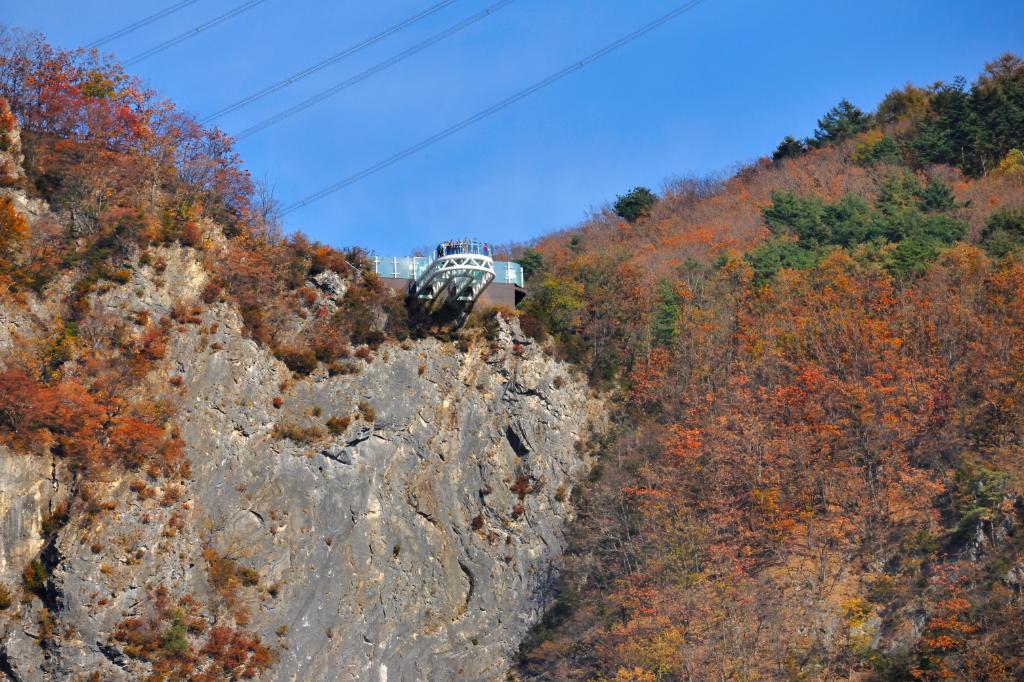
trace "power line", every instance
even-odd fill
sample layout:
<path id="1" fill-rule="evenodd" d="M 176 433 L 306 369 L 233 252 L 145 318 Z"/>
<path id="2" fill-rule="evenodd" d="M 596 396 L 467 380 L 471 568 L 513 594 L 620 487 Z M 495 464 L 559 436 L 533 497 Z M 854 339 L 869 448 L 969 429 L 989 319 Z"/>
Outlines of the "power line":
<path id="1" fill-rule="evenodd" d="M 150 24 L 198 1 L 199 0 L 184 0 L 146 17 L 134 23 L 124 27 L 87 45 L 86 48 L 93 48 L 98 47 L 137 30 Z"/>
<path id="2" fill-rule="evenodd" d="M 235 140 L 244 139 L 319 103 L 338 93 L 355 85 L 388 68 L 395 65 L 458 32 L 487 17 L 514 2 L 516 0 L 502 0 L 485 9 L 378 64 L 277 114 L 247 128 L 234 135 Z"/>
<path id="3" fill-rule="evenodd" d="M 429 147 L 547 87 L 667 23 L 706 1 L 704 0 L 693 0 L 679 7 L 565 68 L 458 123 L 361 171 L 339 181 L 286 207 L 280 215 L 286 215 L 353 184 Z"/>
<path id="4" fill-rule="evenodd" d="M 324 60 L 248 96 L 205 117 L 201 122 L 206 123 L 232 112 L 293 84 L 304 78 L 340 61 L 362 50 L 439 11 L 458 0 L 445 0 L 427 8 L 422 11 L 375 35 L 345 49 Z"/>
<path id="5" fill-rule="evenodd" d="M 225 22 L 266 1 L 267 0 L 251 0 L 227 12 L 179 35 L 155 46 L 124 62 L 126 66 L 131 66 L 172 47 L 206 30 Z"/>

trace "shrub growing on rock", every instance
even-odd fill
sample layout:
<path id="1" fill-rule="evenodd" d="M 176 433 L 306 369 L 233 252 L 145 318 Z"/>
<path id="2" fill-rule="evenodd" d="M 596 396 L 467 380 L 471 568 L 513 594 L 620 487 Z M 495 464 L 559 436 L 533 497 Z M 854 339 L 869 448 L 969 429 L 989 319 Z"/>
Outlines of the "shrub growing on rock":
<path id="1" fill-rule="evenodd" d="M 28 592 L 33 594 L 40 595 L 44 593 L 47 580 L 49 576 L 45 566 L 38 559 L 34 559 L 23 569 L 22 576 L 24 589 Z"/>
<path id="2" fill-rule="evenodd" d="M 346 431 L 352 421 L 350 415 L 346 415 L 341 417 L 333 416 L 327 421 L 326 425 L 329 431 L 333 435 L 341 435 Z"/>
<path id="3" fill-rule="evenodd" d="M 308 348 L 283 347 L 275 350 L 275 355 L 283 362 L 287 365 L 290 370 L 298 374 L 305 375 L 311 374 L 316 368 L 318 364 L 318 360 L 314 351 Z"/>
<path id="4" fill-rule="evenodd" d="M 297 443 L 306 444 L 313 443 L 320 439 L 323 435 L 319 428 L 315 426 L 304 427 L 296 424 L 284 423 L 278 423 L 275 428 L 275 435 L 278 439 L 285 440 L 283 439 L 291 440 Z"/>

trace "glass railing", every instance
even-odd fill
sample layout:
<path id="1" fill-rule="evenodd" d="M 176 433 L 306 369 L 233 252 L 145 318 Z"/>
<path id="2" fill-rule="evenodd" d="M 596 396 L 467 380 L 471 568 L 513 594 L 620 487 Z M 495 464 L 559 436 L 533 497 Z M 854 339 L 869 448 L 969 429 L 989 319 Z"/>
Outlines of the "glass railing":
<path id="1" fill-rule="evenodd" d="M 524 276 L 522 267 L 519 263 L 504 261 L 494 261 L 495 278 L 494 283 L 501 284 L 513 284 L 524 287 Z"/>
<path id="2" fill-rule="evenodd" d="M 468 239 L 470 240 L 447 241 L 438 245 L 435 250 L 435 257 L 440 258 L 446 256 L 471 254 L 492 257 L 493 250 L 490 244 L 477 240 Z"/>
<path id="3" fill-rule="evenodd" d="M 415 257 L 383 257 L 377 256 L 372 258 L 374 271 L 378 276 L 390 279 L 418 279 L 436 258 L 423 256 Z M 513 284 L 524 287 L 524 279 L 522 267 L 519 263 L 504 261 L 494 261 L 493 265 L 495 273 L 494 283 L 503 284 Z"/>

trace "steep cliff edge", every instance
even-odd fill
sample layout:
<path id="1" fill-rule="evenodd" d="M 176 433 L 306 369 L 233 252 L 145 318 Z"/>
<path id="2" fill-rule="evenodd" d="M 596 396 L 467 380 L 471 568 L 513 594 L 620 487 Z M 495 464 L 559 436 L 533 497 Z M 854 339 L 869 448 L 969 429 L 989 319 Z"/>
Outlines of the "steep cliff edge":
<path id="1" fill-rule="evenodd" d="M 517 325 L 498 318 L 490 334 L 459 344 L 432 339 L 386 343 L 333 376 L 324 367 L 301 377 L 246 335 L 236 306 L 201 301 L 208 276 L 199 251 L 174 245 L 155 248 L 118 283 L 90 293 L 90 316 L 128 325 L 128 337 L 142 335 L 145 320 L 166 320 L 166 349 L 132 391 L 155 401 L 171 415 L 167 427 L 182 445 L 190 471 L 179 481 L 145 471 L 109 472 L 87 504 L 79 500 L 64 512 L 74 477 L 65 461 L 46 452 L 17 453 L 0 446 L 0 582 L 14 591 L 14 603 L 0 614 L 0 680 L 73 679 L 96 671 L 104 679 L 140 679 L 179 650 L 209 650 L 217 627 L 239 627 L 256 636 L 247 646 L 251 658 L 269 648 L 270 663 L 260 679 L 498 679 L 506 673 L 510 656 L 543 609 L 551 562 L 560 552 L 572 510 L 568 494 L 587 466 L 586 439 L 601 410 L 584 383 L 522 336 Z M 41 298 L 25 294 L 0 305 L 0 319 L 13 321 L 0 339 L 0 364 L 31 340 L 43 344 L 59 314 Z M 336 305 L 344 287 L 316 288 L 323 305 Z M 44 582 L 31 590 L 24 569 L 36 560 Z M 146 642 L 167 652 L 146 654 Z M 225 674 L 242 675 L 241 665 Z"/>

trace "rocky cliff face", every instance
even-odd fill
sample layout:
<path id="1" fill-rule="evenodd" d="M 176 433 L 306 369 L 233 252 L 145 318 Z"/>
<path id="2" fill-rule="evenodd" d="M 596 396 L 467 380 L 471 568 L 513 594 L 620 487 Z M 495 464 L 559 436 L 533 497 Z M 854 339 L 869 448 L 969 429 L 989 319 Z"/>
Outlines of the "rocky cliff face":
<path id="1" fill-rule="evenodd" d="M 22 147 L 20 130 L 6 101 L 0 101 L 0 182 L 5 185 L 14 185 L 25 179 L 25 173 L 23 167 L 24 157 Z"/>
<path id="2" fill-rule="evenodd" d="M 14 605 L 0 613 L 0 680 L 75 679 L 97 671 L 101 679 L 141 679 L 152 668 L 143 658 L 129 655 L 115 633 L 128 619 L 145 617 L 161 590 L 187 606 L 193 599 L 246 627 L 274 650 L 275 662 L 261 678 L 279 680 L 369 679 L 378 680 L 502 679 L 511 654 L 542 611 L 551 562 L 559 554 L 572 512 L 568 494 L 587 466 L 584 443 L 600 409 L 568 369 L 522 338 L 515 324 L 500 323 L 496 337 L 462 347 L 432 339 L 383 344 L 371 360 L 353 360 L 354 373 L 330 376 L 323 368 L 301 379 L 243 333 L 238 311 L 228 303 L 204 305 L 200 297 L 207 275 L 195 250 L 164 246 L 160 273 L 147 264 L 132 269 L 131 280 L 92 297 L 92 311 L 116 319 L 162 318 L 177 304 L 192 307 L 188 320 L 172 326 L 165 355 L 135 390 L 169 406 L 192 473 L 181 483 L 148 480 L 144 473 L 112 474 L 103 484 L 105 504 L 75 517 L 44 544 L 41 523 L 66 497 L 71 478 L 60 458 L 0 449 L 0 583 L 15 588 L 27 563 L 39 556 L 51 572 L 43 593 L 15 592 Z M 0 365 L 18 349 L 18 338 L 44 333 L 48 306 L 30 296 L 19 304 L 0 304 Z M 324 297 L 344 295 L 344 287 L 320 287 Z M 225 581 L 226 569 L 241 578 Z"/>

